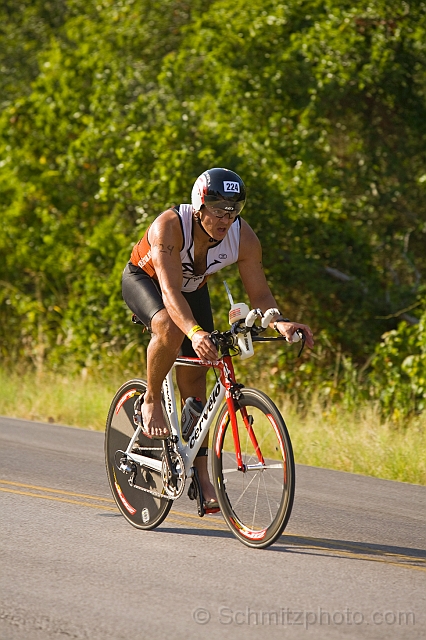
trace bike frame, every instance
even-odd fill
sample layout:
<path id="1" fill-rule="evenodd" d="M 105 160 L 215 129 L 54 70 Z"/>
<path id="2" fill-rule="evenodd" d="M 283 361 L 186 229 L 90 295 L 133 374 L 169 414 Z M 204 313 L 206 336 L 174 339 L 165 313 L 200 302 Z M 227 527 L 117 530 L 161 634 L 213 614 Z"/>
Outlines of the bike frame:
<path id="1" fill-rule="evenodd" d="M 199 358 L 187 357 L 178 357 L 163 382 L 163 399 L 172 435 L 177 437 L 176 447 L 184 462 L 186 478 L 193 476 L 192 467 L 198 452 L 218 412 L 225 397 L 231 422 L 236 456 L 237 468 L 243 472 L 244 468 L 242 460 L 234 402 L 234 390 L 237 386 L 232 360 L 229 355 L 225 355 L 216 362 L 202 362 Z M 219 379 L 213 388 L 188 442 L 182 441 L 172 375 L 174 366 L 200 366 L 219 369 L 220 373 Z M 141 426 L 139 426 L 130 441 L 125 453 L 127 457 L 137 463 L 160 473 L 162 469 L 162 461 L 132 452 L 133 446 L 141 431 Z M 260 453 L 254 434 L 249 423 L 245 409 L 241 409 L 245 423 L 258 455 L 260 464 L 264 464 L 263 458 Z"/>

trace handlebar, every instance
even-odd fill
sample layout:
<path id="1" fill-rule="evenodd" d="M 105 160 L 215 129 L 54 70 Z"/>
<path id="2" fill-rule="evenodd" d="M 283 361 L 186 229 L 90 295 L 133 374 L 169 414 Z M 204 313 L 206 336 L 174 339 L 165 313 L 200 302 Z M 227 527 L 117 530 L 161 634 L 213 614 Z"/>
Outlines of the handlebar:
<path id="1" fill-rule="evenodd" d="M 281 340 L 290 343 L 285 336 L 267 337 L 262 337 L 258 334 L 265 332 L 269 324 L 279 313 L 278 309 L 269 309 L 263 314 L 260 309 L 252 309 L 247 315 L 245 319 L 241 319 L 234 322 L 229 330 L 222 332 L 215 330 L 209 336 L 216 348 L 220 348 L 223 353 L 237 347 L 238 334 L 246 335 L 250 333 L 253 342 L 265 342 Z M 296 340 L 292 339 L 292 343 L 301 340 L 302 344 L 298 356 L 299 357 L 302 352 L 307 338 L 301 329 L 297 329 L 293 335 L 299 336 Z M 261 326 L 257 326 L 255 323 L 258 318 L 261 318 Z"/>

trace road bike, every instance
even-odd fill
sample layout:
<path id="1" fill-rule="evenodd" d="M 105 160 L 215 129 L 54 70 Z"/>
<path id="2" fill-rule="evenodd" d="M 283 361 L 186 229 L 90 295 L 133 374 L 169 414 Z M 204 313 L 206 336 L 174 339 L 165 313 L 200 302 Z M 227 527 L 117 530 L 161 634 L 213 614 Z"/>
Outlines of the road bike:
<path id="1" fill-rule="evenodd" d="M 261 337 L 276 310 L 272 309 L 263 314 L 258 310 L 252 310 L 243 318 L 239 317 L 226 332 L 214 331 L 210 336 L 221 354 L 217 361 L 207 363 L 192 357 L 178 357 L 173 365 L 207 367 L 215 370 L 216 382 L 191 434 L 186 441 L 182 436 L 171 369 L 163 383 L 162 396 L 164 420 L 169 426 L 171 435 L 165 440 L 151 439 L 144 435 L 135 415 L 135 403 L 146 390 L 146 381 L 133 378 L 120 387 L 111 403 L 106 426 L 105 449 L 107 474 L 113 496 L 122 515 L 134 526 L 140 529 L 152 529 L 163 523 L 175 500 L 182 495 L 189 480 L 188 496 L 197 501 L 199 516 L 205 516 L 203 497 L 194 462 L 203 440 L 216 419 L 211 446 L 212 478 L 222 516 L 232 533 L 248 547 L 267 548 L 283 533 L 291 514 L 295 488 L 295 467 L 291 441 L 284 420 L 275 404 L 264 392 L 237 383 L 232 360 L 236 356 L 247 357 L 253 342 L 286 340 L 282 337 Z M 302 340 L 304 345 L 304 336 L 301 331 L 298 335 Z"/>

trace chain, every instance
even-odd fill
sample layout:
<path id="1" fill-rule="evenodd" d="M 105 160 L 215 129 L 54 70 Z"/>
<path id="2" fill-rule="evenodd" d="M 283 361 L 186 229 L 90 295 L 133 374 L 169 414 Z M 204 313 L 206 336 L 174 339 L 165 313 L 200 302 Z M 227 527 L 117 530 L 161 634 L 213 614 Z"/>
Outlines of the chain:
<path id="1" fill-rule="evenodd" d="M 163 494 L 161 494 L 153 490 L 147 489 L 134 484 L 133 479 L 134 478 L 129 478 L 129 484 L 131 487 L 144 492 L 148 493 L 153 496 L 157 498 L 164 499 L 173 500 L 177 499 L 178 495 L 177 497 L 171 497 L 167 495 Z"/>
<path id="2" fill-rule="evenodd" d="M 161 494 L 153 490 L 147 489 L 134 484 L 133 480 L 133 476 L 131 477 L 130 477 L 128 482 L 131 487 L 144 492 L 148 493 L 153 496 L 157 498 L 164 499 L 172 500 L 176 500 L 179 496 L 173 497 L 163 494 Z"/>
<path id="3" fill-rule="evenodd" d="M 174 448 L 170 455 L 176 459 L 173 462 L 174 466 L 178 460 L 181 469 L 181 473 L 180 473 L 178 478 L 178 482 L 180 482 L 180 487 L 177 489 L 169 484 L 166 480 L 167 476 L 167 465 L 166 460 L 163 459 L 162 477 L 164 490 L 166 491 L 168 497 L 171 497 L 172 499 L 176 499 L 181 496 L 184 490 L 185 486 L 185 480 L 186 478 L 184 468 L 184 462 L 182 457 L 175 448 Z"/>
<path id="4" fill-rule="evenodd" d="M 164 480 L 165 480 L 166 474 L 165 469 L 167 469 L 166 463 L 163 459 L 163 466 L 161 474 L 163 485 L 163 489 L 165 493 L 161 494 L 159 492 L 135 485 L 134 480 L 137 473 L 133 473 L 130 477 L 128 481 L 131 487 L 142 491 L 161 499 L 166 499 L 175 500 L 181 496 L 184 490 L 185 485 L 184 476 L 184 464 L 183 459 L 176 449 L 174 448 L 171 455 L 178 459 L 182 472 L 179 477 L 180 487 L 174 496 L 175 489 L 169 488 Z M 163 451 L 163 448 L 151 447 L 139 447 L 133 452 L 136 453 L 139 451 Z M 141 466 L 142 470 L 143 466 Z"/>

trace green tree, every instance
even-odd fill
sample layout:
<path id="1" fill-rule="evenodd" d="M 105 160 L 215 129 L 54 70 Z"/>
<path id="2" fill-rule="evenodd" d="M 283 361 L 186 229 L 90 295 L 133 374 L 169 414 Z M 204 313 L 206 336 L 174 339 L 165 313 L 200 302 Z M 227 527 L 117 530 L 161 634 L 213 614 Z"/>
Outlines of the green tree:
<path id="1" fill-rule="evenodd" d="M 3 111 L 0 119 L 1 197 L 1 347 L 3 355 L 17 354 L 56 364 L 72 357 L 78 366 L 87 366 L 135 341 L 120 294 L 120 274 L 133 244 L 156 214 L 171 204 L 187 200 L 194 177 L 210 166 L 227 166 L 239 172 L 247 183 L 249 198 L 244 215 L 263 241 L 265 270 L 285 314 L 309 322 L 320 335 L 315 358 L 305 354 L 291 380 L 336 389 L 353 384 L 353 369 L 370 359 L 383 332 L 395 330 L 401 313 L 415 303 L 421 289 L 425 267 L 426 202 L 425 3 L 372 0 L 362 3 L 311 0 L 228 2 L 217 0 L 206 3 L 169 0 L 154 4 L 144 0 L 20 3 L 21 12 L 15 16 L 6 2 L 2 16 Z M 213 280 L 213 301 L 218 318 L 227 317 L 221 278 Z M 236 297 L 241 295 L 235 269 L 227 274 Z M 291 357 L 284 349 L 277 358 L 284 365 Z"/>

